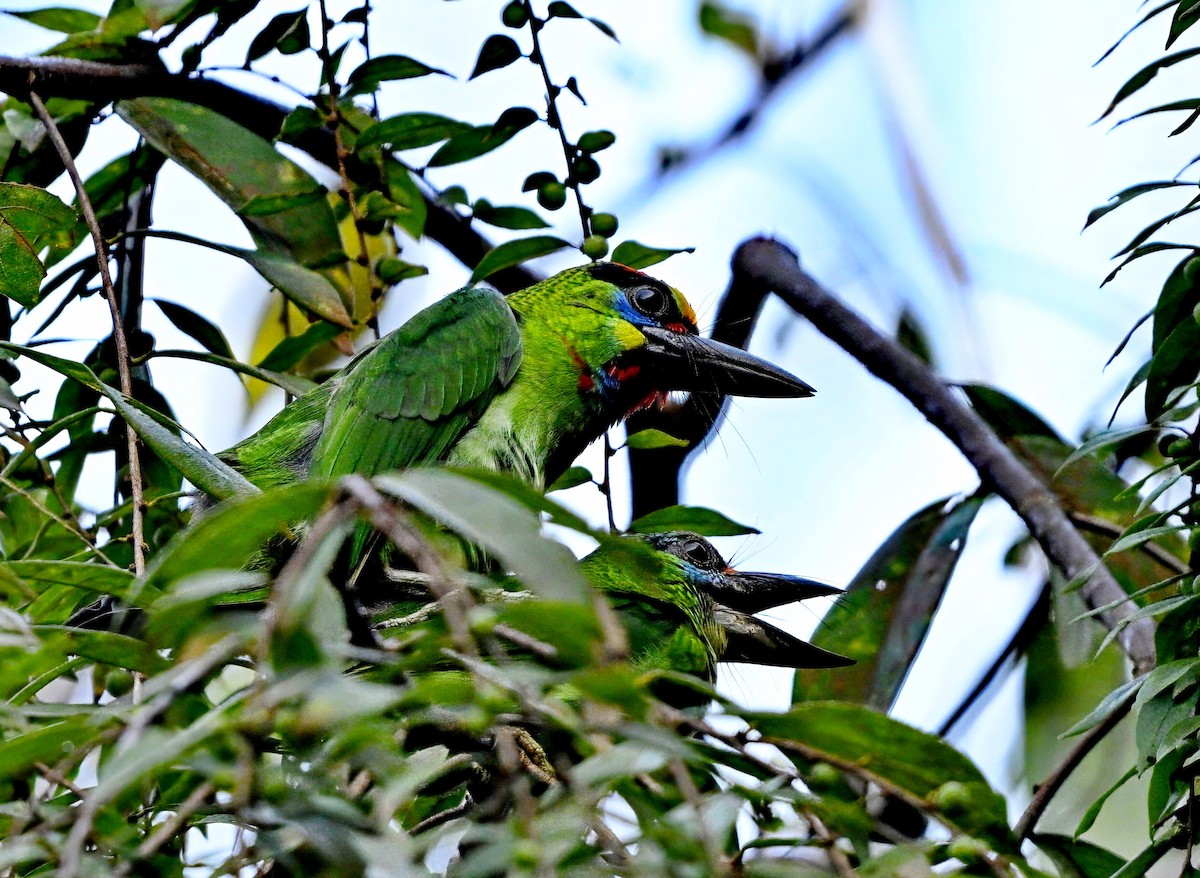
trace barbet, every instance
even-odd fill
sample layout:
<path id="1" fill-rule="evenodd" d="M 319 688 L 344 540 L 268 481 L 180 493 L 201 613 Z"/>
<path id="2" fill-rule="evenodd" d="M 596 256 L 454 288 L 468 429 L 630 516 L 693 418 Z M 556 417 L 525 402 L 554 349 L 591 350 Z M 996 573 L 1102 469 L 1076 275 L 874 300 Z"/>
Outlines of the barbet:
<path id="1" fill-rule="evenodd" d="M 434 461 L 508 472 L 541 489 L 555 481 L 585 447 L 630 413 L 662 401 L 670 391 L 766 397 L 805 397 L 814 390 L 789 373 L 740 349 L 698 336 L 695 313 L 682 294 L 657 279 L 615 263 L 598 263 L 570 269 L 507 297 L 486 288 L 463 288 L 429 307 L 363 352 L 334 378 L 287 406 L 258 432 L 221 455 L 261 488 L 310 476 L 332 478 L 352 473 L 372 474 Z"/>

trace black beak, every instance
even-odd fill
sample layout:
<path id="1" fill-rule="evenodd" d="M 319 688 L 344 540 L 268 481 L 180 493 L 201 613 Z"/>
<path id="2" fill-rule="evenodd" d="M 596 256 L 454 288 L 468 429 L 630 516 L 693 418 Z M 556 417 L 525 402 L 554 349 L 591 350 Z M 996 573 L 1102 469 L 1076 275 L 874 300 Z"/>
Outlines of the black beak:
<path id="1" fill-rule="evenodd" d="M 639 328 L 647 340 L 642 350 L 654 360 L 656 374 L 662 376 L 667 386 L 661 389 L 725 394 L 752 397 L 807 397 L 816 393 L 813 388 L 781 368 L 733 346 L 699 336 L 654 326 Z"/>
<path id="2" fill-rule="evenodd" d="M 706 583 L 705 589 L 719 603 L 744 613 L 752 613 L 813 597 L 840 594 L 842 589 L 809 579 L 781 574 L 750 572 L 729 571 L 721 575 L 716 582 Z"/>
<path id="3" fill-rule="evenodd" d="M 714 609 L 715 618 L 727 634 L 727 647 L 720 661 L 749 663 L 786 668 L 828 668 L 852 665 L 854 660 L 820 648 L 792 636 L 770 624 L 754 617 L 718 604 Z"/>

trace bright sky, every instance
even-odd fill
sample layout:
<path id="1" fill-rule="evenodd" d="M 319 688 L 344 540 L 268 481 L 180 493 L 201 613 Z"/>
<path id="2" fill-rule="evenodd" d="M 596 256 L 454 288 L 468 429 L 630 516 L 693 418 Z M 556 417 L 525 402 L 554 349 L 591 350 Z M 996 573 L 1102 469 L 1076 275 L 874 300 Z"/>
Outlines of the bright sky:
<path id="1" fill-rule="evenodd" d="M 727 283 L 729 254 L 748 235 L 769 232 L 798 248 L 808 269 L 888 332 L 903 305 L 911 306 L 934 337 L 939 366 L 951 380 L 985 380 L 1022 399 L 1069 437 L 1106 415 L 1139 358 L 1129 354 L 1104 371 L 1109 352 L 1155 297 L 1165 263 L 1130 270 L 1101 291 L 1109 257 L 1142 225 L 1137 205 L 1080 234 L 1087 211 L 1131 183 L 1171 176 L 1192 156 L 1165 138 L 1165 120 L 1108 132 L 1110 123 L 1092 124 L 1118 86 L 1161 47 L 1161 26 L 1131 40 L 1098 69 L 1091 64 L 1136 18 L 1134 0 L 1008 0 L 1004 3 L 871 0 L 865 28 L 784 85 L 748 137 L 659 187 L 648 187 L 656 151 L 662 146 L 701 146 L 752 98 L 752 67 L 736 51 L 699 34 L 693 0 L 577 0 L 581 12 L 603 16 L 622 38 L 619 46 L 583 22 L 555 22 L 544 34 L 548 63 L 559 82 L 576 74 L 589 106 L 565 113 L 569 133 L 610 127 L 619 141 L 600 156 L 605 175 L 587 192 L 594 207 L 619 214 L 621 234 L 653 245 L 697 247 L 652 270 L 687 293 L 706 319 Z M 811 401 L 737 401 L 720 433 L 687 471 L 686 501 L 711 506 L 764 531 L 760 537 L 720 541 L 740 565 L 846 583 L 883 539 L 911 513 L 938 498 L 973 490 L 977 479 L 955 450 L 898 396 L 774 303 L 757 332 L 753 349 L 793 371 L 820 391 Z M 1037 582 L 999 570 L 999 557 L 1018 530 L 1007 509 L 986 509 L 897 714 L 921 726 L 936 728 L 956 693 L 967 691 L 1022 615 Z M 481 39 L 499 29 L 496 1 L 377 3 L 374 51 L 407 53 L 459 77 L 389 85 L 380 104 L 384 114 L 423 109 L 478 123 L 493 120 L 509 103 L 539 107 L 543 90 L 535 69 L 522 63 L 465 83 Z M 245 353 L 266 285 L 237 261 L 189 245 L 152 241 L 147 294 L 184 303 L 226 326 L 235 349 Z M 238 382 L 206 364 L 155 364 L 163 385 L 190 389 L 172 400 L 181 421 L 214 450 L 243 435 Z M 485 160 L 430 175 L 436 184 L 464 183 L 473 197 L 533 206 L 518 184 L 530 170 L 562 168 L 551 133 L 537 125 Z M 199 183 L 173 168 L 164 173 L 155 215 L 158 226 L 249 246 L 245 231 Z M 431 276 L 405 285 L 384 314 L 385 329 L 465 281 L 468 272 L 433 245 L 409 246 L 404 258 L 428 262 Z M 967 283 L 953 284 L 916 219 L 910 174 L 898 155 L 909 150 L 967 268 Z M 832 3 L 759 0 L 730 4 L 752 11 L 778 45 L 790 45 L 825 19 Z M 1020 689 L 1011 686 L 962 742 L 1001 783 L 1009 723 L 995 721 L 1020 709 Z M 750 705 L 781 708 L 788 703 L 790 675 L 735 672 L 724 677 L 727 690 Z M 0 26 L 0 54 L 27 54 L 55 42 L 50 34 L 8 18 Z M 86 171 L 134 141 L 118 120 L 109 120 L 83 156 Z M 94 299 L 54 333 L 97 339 L 108 321 Z M 262 68 L 311 89 L 316 84 L 295 60 L 272 55 Z M 792 606 L 771 615 L 801 634 L 812 627 L 821 608 Z M 581 487 L 561 496 L 603 521 L 600 499 Z M 186 345 L 152 308 L 146 321 L 163 344 Z M 238 65 L 256 28 L 240 27 L 224 64 Z M 226 81 L 293 100 L 261 79 L 234 72 Z M 579 236 L 566 208 L 554 216 L 566 238 Z M 259 12 L 258 21 L 299 4 L 279 3 Z M 8 8 L 39 8 L 42 0 L 8 0 Z"/>

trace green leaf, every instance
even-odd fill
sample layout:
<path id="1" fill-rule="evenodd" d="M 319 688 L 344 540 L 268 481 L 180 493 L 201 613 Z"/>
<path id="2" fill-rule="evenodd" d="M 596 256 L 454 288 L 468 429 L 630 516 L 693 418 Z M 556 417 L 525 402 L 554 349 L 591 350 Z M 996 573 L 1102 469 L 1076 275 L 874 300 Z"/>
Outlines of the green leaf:
<path id="1" fill-rule="evenodd" d="M 1128 781 L 1138 774 L 1139 768 L 1135 765 L 1129 768 L 1103 793 L 1090 805 L 1084 814 L 1074 834 L 1076 839 L 1091 829 L 1107 801 Z"/>
<path id="2" fill-rule="evenodd" d="M 730 43 L 753 57 L 757 57 L 758 47 L 758 40 L 752 19 L 714 2 L 705 2 L 700 5 L 699 22 L 702 31 Z"/>
<path id="3" fill-rule="evenodd" d="M 68 251 L 74 247 L 76 213 L 54 195 L 36 186 L 0 182 L 0 292 L 29 309 L 38 303 L 41 282 L 45 275 L 45 269 L 39 257 L 41 251 L 49 247 L 53 251 Z"/>
<path id="4" fill-rule="evenodd" d="M 793 700 L 797 702 L 831 698 L 864 704 L 885 711 L 891 707 L 916 657 L 966 543 L 969 530 L 983 501 L 977 496 L 950 506 L 945 499 L 934 502 L 905 521 L 872 555 L 819 624 L 811 643 L 856 660 L 856 665 L 831 671 L 827 669 L 798 669 L 795 676 Z"/>
<path id="5" fill-rule="evenodd" d="M 0 348 L 31 359 L 106 396 L 120 415 L 131 425 L 145 443 L 161 458 L 176 469 L 199 488 L 216 497 L 223 497 L 258 491 L 243 476 L 202 448 L 190 445 L 160 422 L 163 416 L 135 400 L 129 400 L 118 390 L 102 382 L 88 366 L 47 354 L 39 350 L 1 341 Z"/>
<path id="6" fill-rule="evenodd" d="M 943 818 L 964 832 L 987 841 L 997 851 L 1016 854 L 1019 846 L 1008 826 L 1005 799 L 992 790 L 977 767 L 945 741 L 864 707 L 838 702 L 811 702 L 795 706 L 784 714 L 751 713 L 744 716 L 766 741 L 789 751 L 802 753 L 806 759 L 816 759 L 869 772 L 933 806 Z"/>
<path id="7" fill-rule="evenodd" d="M 18 735 L 0 743 L 0 778 L 6 779 L 32 776 L 34 763 L 55 764 L 72 750 L 100 736 L 104 729 L 88 716 L 82 716 L 55 723 Z"/>
<path id="8" fill-rule="evenodd" d="M 277 49 L 283 54 L 295 54 L 309 47 L 310 37 L 307 19 L 307 7 L 291 12 L 286 12 L 274 16 L 264 29 L 256 35 L 249 47 L 244 64 L 247 68 L 254 61 Z"/>
<path id="9" fill-rule="evenodd" d="M 714 510 L 705 507 L 678 505 L 657 510 L 632 521 L 629 530 L 633 533 L 660 533 L 676 531 L 689 531 L 704 536 L 731 536 L 761 533 L 758 529 L 734 521 Z"/>
<path id="10" fill-rule="evenodd" d="M 662 431 L 652 428 L 639 431 L 628 436 L 625 443 L 627 447 L 640 450 L 652 449 L 668 447 L 689 447 L 689 441 L 672 436 Z"/>
<path id="11" fill-rule="evenodd" d="M 312 323 L 301 335 L 288 336 L 283 339 L 257 364 L 258 368 L 275 372 L 285 372 L 293 367 L 312 351 L 327 343 L 341 334 L 341 330 L 332 324 L 324 322 Z"/>
<path id="12" fill-rule="evenodd" d="M 1178 389 L 1191 386 L 1200 374 L 1200 323 L 1186 318 L 1175 327 L 1153 355 L 1146 381 L 1145 402 L 1145 412 L 1148 420 L 1156 419 L 1178 400 L 1174 398 Z"/>
<path id="13" fill-rule="evenodd" d="M 429 66 L 408 56 L 398 55 L 383 55 L 368 60 L 353 71 L 348 78 L 345 96 L 350 97 L 375 91 L 382 82 L 402 80 L 436 74 L 453 77 L 447 71 Z"/>
<path id="14" fill-rule="evenodd" d="M 1072 838 L 1068 836 L 1038 833 L 1033 838 L 1034 843 L 1054 864 L 1063 878 L 1109 878 L 1126 862 L 1123 858 L 1105 849 L 1086 841 Z"/>
<path id="15" fill-rule="evenodd" d="M 207 350 L 217 355 L 232 360 L 236 359 L 220 328 L 192 310 L 176 303 L 159 299 L 151 299 L 159 308 L 167 319 L 179 330 L 197 342 Z"/>
<path id="16" fill-rule="evenodd" d="M 6 9 L 0 11 L 4 14 L 19 18 L 46 29 L 69 34 L 93 31 L 98 28 L 102 20 L 100 16 L 86 10 L 61 7 L 49 7 L 40 9 L 25 11 Z"/>
<path id="17" fill-rule="evenodd" d="M 572 555 L 565 547 L 542 536 L 538 516 L 511 497 L 466 475 L 440 469 L 414 469 L 378 476 L 373 480 L 379 489 L 413 505 L 502 561 L 530 590 L 550 600 L 577 603 L 586 600 L 587 588 Z"/>
<path id="18" fill-rule="evenodd" d="M 496 272 L 563 249 L 569 246 L 568 242 L 553 236 L 543 235 L 511 241 L 501 244 L 484 254 L 471 276 L 470 283 L 476 283 Z"/>
<path id="19" fill-rule="evenodd" d="M 694 253 L 695 247 L 688 247 L 675 249 L 667 248 L 654 248 L 643 245 L 635 241 L 626 241 L 616 246 L 611 257 L 612 261 L 638 270 L 657 264 L 678 253 Z"/>
<path id="20" fill-rule="evenodd" d="M 1178 38 L 1200 20 L 1200 0 L 1179 0 L 1174 13 L 1165 47 L 1169 49 Z M 1174 5 L 1168 2 L 1167 6 Z"/>
<path id="21" fill-rule="evenodd" d="M 962 384 L 961 388 L 977 413 L 1005 440 L 1015 436 L 1041 436 L 1063 442 L 1059 434 L 1040 417 L 1019 401 L 997 389 L 983 384 Z"/>
<path id="22" fill-rule="evenodd" d="M 316 387 L 316 383 L 308 379 L 297 376 L 263 369 L 243 363 L 237 360 L 203 352 L 163 349 L 152 352 L 153 358 L 172 358 L 193 360 L 218 366 L 262 381 L 280 387 L 293 396 L 301 396 Z M 328 326 L 330 324 L 316 324 Z"/>
<path id="23" fill-rule="evenodd" d="M 276 199 L 297 198 L 290 208 L 261 215 L 238 215 L 250 231 L 258 249 L 288 256 L 300 266 L 330 266 L 320 270 L 335 284 L 347 303 L 353 294 L 344 270 L 347 260 L 333 211 L 327 200 L 310 198 L 321 186 L 306 170 L 277 152 L 273 144 L 217 112 L 203 107 L 168 98 L 140 98 L 117 102 L 117 113 L 159 150 L 196 177 L 235 212 Z"/>
<path id="24" fill-rule="evenodd" d="M 124 569 L 101 564 L 61 560 L 14 560 L 0 563 L 0 572 L 14 576 L 40 594 L 55 586 L 64 586 L 89 592 L 115 596 L 128 602 L 134 581 L 133 575 Z"/>
<path id="25" fill-rule="evenodd" d="M 400 163 L 389 156 L 384 157 L 384 167 L 387 180 L 388 194 L 392 202 L 403 211 L 392 219 L 395 225 L 406 232 L 415 240 L 419 240 L 424 233 L 428 209 L 425 200 L 410 171 Z"/>
<path id="26" fill-rule="evenodd" d="M 1162 70 L 1200 54 L 1200 48 L 1194 48 L 1160 58 L 1140 70 L 1126 81 L 1117 92 L 1107 109 L 1101 114 L 1100 119 L 1107 117 L 1117 106 L 1149 83 Z"/>
<path id="27" fill-rule="evenodd" d="M 581 152 L 590 153 L 598 152 L 608 148 L 615 143 L 616 137 L 611 131 L 603 130 L 587 132 L 580 137 L 576 145 Z"/>
<path id="28" fill-rule="evenodd" d="M 592 482 L 593 478 L 592 474 L 587 468 L 580 466 L 571 466 L 546 489 L 547 493 L 555 491 L 565 490 Z"/>
<path id="29" fill-rule="evenodd" d="M 1193 321 L 1193 314 L 1200 301 L 1200 257 L 1191 254 L 1178 262 L 1165 282 L 1153 309 L 1153 329 L 1151 351 L 1157 352 L 1172 332 L 1184 321 Z"/>
<path id="30" fill-rule="evenodd" d="M 313 516 L 324 504 L 331 492 L 329 486 L 318 482 L 303 482 L 249 495 L 238 496 L 222 503 L 176 536 L 152 558 L 143 580 L 164 590 L 173 582 L 204 571 L 222 569 L 239 570 L 274 537 L 288 533 L 293 525 Z"/>
<path id="31" fill-rule="evenodd" d="M 32 629 L 42 637 L 52 642 L 66 654 L 83 657 L 93 662 L 98 662 L 148 674 L 159 673 L 170 667 L 170 662 L 144 641 L 127 635 L 105 631 L 92 631 L 73 627 L 50 625 L 37 625 Z"/>
<path id="32" fill-rule="evenodd" d="M 1125 189 L 1110 199 L 1108 203 L 1092 210 L 1088 215 L 1084 228 L 1088 227 L 1104 216 L 1126 203 L 1144 194 L 1168 188 L 1173 188 L 1182 186 L 1195 187 L 1195 183 L 1177 180 L 1169 180 L 1139 184 Z"/>
<path id="33" fill-rule="evenodd" d="M 512 38 L 505 35 L 492 35 L 487 38 L 482 46 L 471 74 L 467 79 L 472 80 L 488 72 L 508 66 L 522 57 L 522 53 L 518 45 Z"/>
<path id="34" fill-rule="evenodd" d="M 535 111 L 526 107 L 514 107 L 505 110 L 493 125 L 470 128 L 454 135 L 434 153 L 427 164 L 431 167 L 446 166 L 477 158 L 501 146 L 522 130 L 537 121 L 538 117 Z"/>
<path id="35" fill-rule="evenodd" d="M 431 113 L 406 113 L 387 118 L 365 129 L 358 137 L 357 144 L 360 148 L 386 144 L 393 150 L 402 150 L 427 146 L 443 141 L 472 127 L 466 123 Z"/>
<path id="36" fill-rule="evenodd" d="M 516 230 L 527 230 L 548 228 L 549 224 L 539 215 L 535 212 L 526 208 L 514 206 L 495 207 L 483 199 L 478 199 L 473 206 L 473 212 L 474 218 L 482 222 L 501 228 Z"/>

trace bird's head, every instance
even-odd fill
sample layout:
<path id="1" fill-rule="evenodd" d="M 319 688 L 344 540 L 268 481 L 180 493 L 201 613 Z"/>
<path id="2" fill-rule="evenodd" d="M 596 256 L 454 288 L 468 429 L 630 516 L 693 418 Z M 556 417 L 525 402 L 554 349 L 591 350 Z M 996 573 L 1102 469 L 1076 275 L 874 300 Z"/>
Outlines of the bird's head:
<path id="1" fill-rule="evenodd" d="M 764 397 L 800 397 L 812 395 L 813 389 L 791 374 L 741 349 L 699 336 L 694 309 L 679 291 L 648 275 L 615 263 L 598 263 L 569 269 L 508 298 L 522 325 L 526 366 L 541 359 L 539 348 L 565 350 L 576 373 L 580 393 L 600 399 L 619 417 L 663 399 L 670 390 Z"/>
<path id="2" fill-rule="evenodd" d="M 640 537 L 657 552 L 673 558 L 684 581 L 711 600 L 711 617 L 724 643 L 719 660 L 783 667 L 835 667 L 853 664 L 852 660 L 807 643 L 756 617 L 752 613 L 813 597 L 838 594 L 840 589 L 809 579 L 782 574 L 738 571 L 728 565 L 715 547 L 700 535 L 687 532 L 668 532 Z"/>

